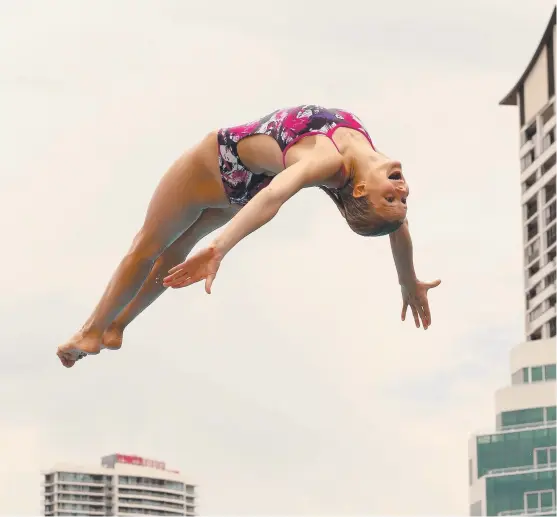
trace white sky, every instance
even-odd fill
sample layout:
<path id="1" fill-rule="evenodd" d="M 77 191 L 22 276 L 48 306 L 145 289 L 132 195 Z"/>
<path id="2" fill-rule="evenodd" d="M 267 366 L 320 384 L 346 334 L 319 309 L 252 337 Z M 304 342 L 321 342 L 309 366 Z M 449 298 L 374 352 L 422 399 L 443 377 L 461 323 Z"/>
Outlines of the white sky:
<path id="1" fill-rule="evenodd" d="M 197 2 L 161 1 L 3 0 L 0 4 L 0 91 L 2 282 L 0 342 L 0 514 L 36 515 L 40 501 L 39 469 L 60 461 L 97 465 L 101 455 L 122 451 L 162 460 L 188 474 L 200 486 L 202 514 L 467 514 L 467 439 L 471 431 L 493 425 L 493 391 L 507 380 L 508 349 L 522 338 L 522 275 L 517 110 L 497 105 L 522 73 L 537 45 L 555 3 L 543 0 L 512 3 L 501 0 L 454 2 L 287 0 L 274 3 L 252 0 Z M 419 276 L 425 280 L 440 277 L 444 284 L 432 293 L 433 326 L 425 333 L 399 321 L 400 297 L 387 239 L 366 240 L 351 233 L 328 198 L 314 189 L 297 195 L 268 226 L 248 239 L 226 258 L 210 298 L 200 285 L 166 294 L 128 329 L 123 351 L 89 358 L 70 371 L 60 367 L 54 349 L 84 322 L 142 221 L 148 201 L 163 171 L 184 149 L 218 126 L 245 122 L 277 108 L 307 102 L 352 110 L 363 119 L 380 150 L 403 162 L 412 190 L 409 213 Z"/>

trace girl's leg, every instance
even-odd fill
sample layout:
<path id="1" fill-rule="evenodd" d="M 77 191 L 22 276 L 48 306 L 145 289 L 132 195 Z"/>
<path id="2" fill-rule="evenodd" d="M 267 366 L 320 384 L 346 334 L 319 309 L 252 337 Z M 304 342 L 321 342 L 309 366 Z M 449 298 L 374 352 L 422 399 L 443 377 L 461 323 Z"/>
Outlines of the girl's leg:
<path id="1" fill-rule="evenodd" d="M 81 330 L 66 343 L 58 348 L 58 355 L 65 367 L 72 367 L 80 352 L 93 353 L 100 352 L 102 335 L 119 313 L 136 295 L 147 278 L 157 258 L 200 217 L 202 209 L 226 205 L 226 197 L 222 183 L 213 171 L 206 171 L 204 162 L 197 157 L 201 154 L 197 149 L 186 153 L 176 162 L 163 177 L 151 199 L 143 226 L 136 236 L 130 249 L 116 270 L 101 299 L 91 316 Z"/>
<path id="2" fill-rule="evenodd" d="M 164 252 L 155 262 L 147 279 L 136 296 L 119 314 L 103 335 L 102 342 L 105 347 L 113 349 L 119 349 L 122 343 L 124 329 L 167 289 L 162 284 L 162 280 L 167 274 L 170 269 L 184 260 L 196 244 L 200 240 L 229 221 L 238 210 L 234 207 L 226 209 L 206 209 L 195 223 Z"/>

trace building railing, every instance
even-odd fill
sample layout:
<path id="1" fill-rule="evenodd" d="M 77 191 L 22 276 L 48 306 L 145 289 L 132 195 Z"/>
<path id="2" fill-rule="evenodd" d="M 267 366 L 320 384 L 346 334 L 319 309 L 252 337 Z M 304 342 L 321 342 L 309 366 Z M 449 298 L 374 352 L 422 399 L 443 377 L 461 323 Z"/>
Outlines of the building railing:
<path id="1" fill-rule="evenodd" d="M 489 435 L 498 434 L 517 431 L 526 430 L 533 430 L 538 429 L 544 427 L 557 427 L 557 421 L 551 420 L 545 420 L 545 421 L 523 424 L 518 424 L 510 426 L 500 426 L 493 430 L 493 428 L 489 429 L 484 429 L 476 432 L 475 435 L 476 438 Z M 540 384 L 546 381 L 539 381 Z"/>
<path id="2" fill-rule="evenodd" d="M 531 470 L 545 470 L 555 468 L 557 467 L 557 463 L 553 462 L 551 463 L 546 463 L 542 464 L 513 467 L 494 469 L 489 470 L 486 475 L 501 474 L 511 474 L 518 473 Z"/>
<path id="3" fill-rule="evenodd" d="M 551 427 L 557 425 L 557 421 L 553 420 L 549 420 L 547 421 L 543 421 L 530 423 L 510 425 L 501 426 L 501 431 L 512 431 L 528 429 L 532 429 L 542 427 Z"/>
<path id="4" fill-rule="evenodd" d="M 554 514 L 557 510 L 556 506 L 551 506 L 549 507 L 544 507 L 533 509 L 512 510 L 508 511 L 503 511 L 498 513 L 499 516 L 532 516 L 550 514 Z"/>

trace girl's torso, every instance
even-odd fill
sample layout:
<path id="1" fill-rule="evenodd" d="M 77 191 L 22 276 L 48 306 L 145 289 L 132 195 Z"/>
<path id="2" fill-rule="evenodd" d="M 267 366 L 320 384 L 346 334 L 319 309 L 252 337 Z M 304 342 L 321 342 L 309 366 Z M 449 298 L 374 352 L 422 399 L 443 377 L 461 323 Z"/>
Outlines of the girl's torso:
<path id="1" fill-rule="evenodd" d="M 296 107 L 278 110 L 258 120 L 243 125 L 221 129 L 217 131 L 219 169 L 227 197 L 231 204 L 245 205 L 262 189 L 269 184 L 273 176 L 285 169 L 287 152 L 303 138 L 313 136 L 327 136 L 334 144 L 333 135 L 338 128 L 346 128 L 357 131 L 365 136 L 372 146 L 371 138 L 357 117 L 346 111 L 335 109 L 329 109 L 314 105 L 303 105 Z"/>

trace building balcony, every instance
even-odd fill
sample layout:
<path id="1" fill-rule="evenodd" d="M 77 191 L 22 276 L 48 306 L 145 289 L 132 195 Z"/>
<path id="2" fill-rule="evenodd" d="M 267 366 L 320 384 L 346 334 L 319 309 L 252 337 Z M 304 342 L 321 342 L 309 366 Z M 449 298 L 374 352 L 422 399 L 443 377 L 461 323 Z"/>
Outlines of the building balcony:
<path id="1" fill-rule="evenodd" d="M 553 463 L 555 462 L 541 465 L 529 465 L 517 467 L 512 467 L 496 469 L 489 470 L 486 475 L 489 476 L 514 475 L 521 474 L 527 472 L 536 472 L 541 471 L 552 470 L 557 467 L 557 463 Z"/>
<path id="2" fill-rule="evenodd" d="M 527 303 L 528 309 L 537 307 L 541 303 L 551 296 L 551 295 L 556 294 L 556 286 L 553 284 L 551 284 L 541 290 L 536 296 L 530 299 Z"/>
<path id="3" fill-rule="evenodd" d="M 534 330 L 542 326 L 550 320 L 556 316 L 556 307 L 554 306 L 549 308 L 545 309 L 537 318 L 531 321 L 528 321 L 528 328 Z"/>
<path id="4" fill-rule="evenodd" d="M 550 272 L 555 270 L 557 264 L 557 260 L 554 259 L 546 262 L 535 274 L 531 276 L 526 278 L 526 288 L 529 289 L 534 286 L 539 282 L 543 280 Z"/>
<path id="5" fill-rule="evenodd" d="M 514 431 L 536 429 L 542 427 L 554 427 L 557 425 L 557 421 L 550 420 L 548 421 L 543 421 L 531 423 L 510 425 L 503 425 L 498 431 Z"/>
<path id="6" fill-rule="evenodd" d="M 554 505 L 549 507 L 546 507 L 531 509 L 514 510 L 508 511 L 499 512 L 498 515 L 501 516 L 532 516 L 555 515 L 557 511 L 557 509 Z"/>
<path id="7" fill-rule="evenodd" d="M 521 145 L 519 154 L 520 158 L 523 158 L 530 150 L 534 149 L 535 145 L 535 141 L 536 135 L 533 136 L 535 137 L 525 140 Z"/>
<path id="8" fill-rule="evenodd" d="M 521 176 L 521 182 L 524 183 L 533 173 L 537 172 L 536 180 L 522 193 L 521 201 L 523 205 L 537 192 L 542 189 L 550 180 L 556 176 L 556 167 L 555 165 L 543 174 L 541 174 L 541 167 L 542 163 L 536 160 L 533 165 L 524 171 Z M 551 155 L 551 149 L 549 149 L 541 156 Z"/>
<path id="9" fill-rule="evenodd" d="M 157 510 L 172 513 L 178 515 L 183 515 L 185 509 L 184 507 L 180 508 L 169 507 L 168 505 L 160 504 L 146 504 L 143 502 L 124 502 L 118 501 L 117 505 L 119 509 L 134 510 L 139 509 L 147 511 L 153 511 Z"/>

